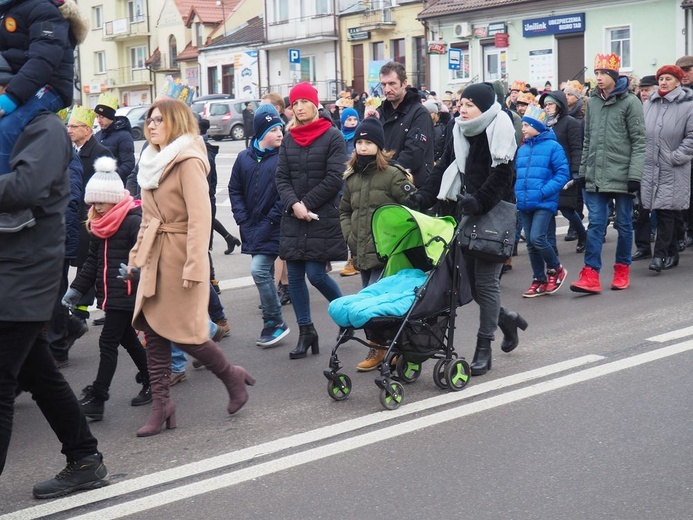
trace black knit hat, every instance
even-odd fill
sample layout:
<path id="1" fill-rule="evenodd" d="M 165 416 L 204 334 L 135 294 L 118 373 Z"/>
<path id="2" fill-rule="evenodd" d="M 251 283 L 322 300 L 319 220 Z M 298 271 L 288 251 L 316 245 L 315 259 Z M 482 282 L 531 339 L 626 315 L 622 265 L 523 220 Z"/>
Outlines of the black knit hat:
<path id="1" fill-rule="evenodd" d="M 488 83 L 478 83 L 466 87 L 461 95 L 461 99 L 467 99 L 483 112 L 485 112 L 490 109 L 492 105 L 496 102 L 496 95 L 493 86 Z"/>
<path id="2" fill-rule="evenodd" d="M 377 117 L 367 117 L 356 127 L 354 135 L 354 143 L 360 139 L 368 140 L 377 145 L 379 149 L 383 149 L 385 140 L 383 127 L 380 121 Z"/>
<path id="3" fill-rule="evenodd" d="M 656 77 L 653 75 L 646 75 L 641 78 L 639 84 L 640 87 L 644 87 L 657 86 L 658 84 Z"/>

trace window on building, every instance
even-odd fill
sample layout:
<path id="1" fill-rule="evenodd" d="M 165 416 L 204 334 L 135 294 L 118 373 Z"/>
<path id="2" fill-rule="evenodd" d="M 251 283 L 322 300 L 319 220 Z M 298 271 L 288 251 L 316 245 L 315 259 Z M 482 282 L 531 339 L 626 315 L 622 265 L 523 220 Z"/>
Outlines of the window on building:
<path id="1" fill-rule="evenodd" d="M 316 15 L 324 15 L 331 14 L 330 10 L 330 6 L 331 2 L 328 0 L 316 0 Z"/>
<path id="2" fill-rule="evenodd" d="M 95 73 L 100 74 L 106 73 L 106 60 L 105 51 L 98 51 L 94 53 L 95 65 L 94 64 Z"/>
<path id="3" fill-rule="evenodd" d="M 300 80 L 302 82 L 310 82 L 312 83 L 316 81 L 316 63 L 315 56 L 311 56 L 303 57 L 302 55 L 300 62 L 300 71 L 301 75 Z"/>
<path id="4" fill-rule="evenodd" d="M 631 51 L 631 31 L 630 27 L 614 27 L 610 28 L 607 28 L 607 47 L 612 52 L 620 56 L 621 60 L 621 68 L 629 69 L 632 68 Z"/>
<path id="5" fill-rule="evenodd" d="M 289 20 L 289 9 L 288 0 L 273 0 L 274 6 L 274 22 L 281 22 Z"/>
<path id="6" fill-rule="evenodd" d="M 102 29 L 103 25 L 103 6 L 99 5 L 92 8 L 92 27 L 95 29 Z"/>
<path id="7" fill-rule="evenodd" d="M 371 45 L 371 57 L 372 61 L 384 60 L 385 58 L 384 42 L 373 42 Z"/>
<path id="8" fill-rule="evenodd" d="M 484 46 L 483 52 L 484 56 L 484 81 L 492 81 L 505 79 L 507 75 L 507 70 L 506 51 L 498 49 L 491 45 Z"/>
<path id="9" fill-rule="evenodd" d="M 415 87 L 426 83 L 427 69 L 427 43 L 425 37 L 414 37 L 414 69 L 411 75 L 410 81 Z"/>
<path id="10" fill-rule="evenodd" d="M 204 44 L 204 39 L 203 28 L 201 23 L 198 22 L 194 24 L 195 38 L 196 46 L 201 48 Z"/>
<path id="11" fill-rule="evenodd" d="M 128 16 L 130 23 L 138 23 L 144 21 L 144 9 L 143 0 L 128 0 L 127 7 Z"/>
<path id="12" fill-rule="evenodd" d="M 460 49 L 461 53 L 460 68 L 459 70 L 451 70 L 450 73 L 451 81 L 469 81 L 471 78 L 471 66 L 469 44 L 465 42 L 466 43 L 453 43 L 449 46 L 452 48 Z"/>
<path id="13" fill-rule="evenodd" d="M 396 62 L 400 63 L 406 67 L 406 62 L 405 39 L 394 39 L 390 41 L 391 53 L 391 59 Z"/>
<path id="14" fill-rule="evenodd" d="M 177 44 L 176 39 L 174 35 L 169 35 L 169 42 L 168 46 L 169 50 L 170 62 L 171 67 L 177 67 Z"/>
<path id="15" fill-rule="evenodd" d="M 146 46 L 139 46 L 137 47 L 133 47 L 129 49 L 130 59 L 130 65 L 132 69 L 145 69 L 146 51 Z"/>
<path id="16" fill-rule="evenodd" d="M 218 78 L 218 67 L 208 67 L 207 73 L 208 85 L 208 93 L 211 94 L 219 93 Z"/>

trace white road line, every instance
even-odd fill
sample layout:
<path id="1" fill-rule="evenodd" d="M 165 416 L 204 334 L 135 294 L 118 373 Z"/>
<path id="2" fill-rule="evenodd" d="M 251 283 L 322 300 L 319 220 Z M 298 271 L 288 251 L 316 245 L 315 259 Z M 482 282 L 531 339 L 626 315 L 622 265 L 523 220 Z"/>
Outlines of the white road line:
<path id="1" fill-rule="evenodd" d="M 483 383 L 473 384 L 461 392 L 452 392 L 406 404 L 398 410 L 378 412 L 325 427 L 279 439 L 218 456 L 121 482 L 96 490 L 67 497 L 1 516 L 0 520 L 30 520 L 62 512 L 163 484 L 244 462 L 250 461 L 258 457 L 269 455 L 293 448 L 324 440 L 432 408 L 465 400 L 481 395 L 577 368 L 603 360 L 604 356 L 594 355 L 588 355 Z M 105 460 L 108 464 L 108 452 Z"/>
<path id="2" fill-rule="evenodd" d="M 666 342 L 672 340 L 676 340 L 693 335 L 693 326 L 685 328 L 672 331 L 648 338 L 647 337 L 647 341 L 658 342 Z"/>
<path id="3" fill-rule="evenodd" d="M 354 450 L 420 430 L 546 393 L 684 352 L 693 350 L 693 341 L 685 342 L 591 368 L 495 396 L 486 399 L 422 417 L 312 449 L 194 483 L 181 486 L 165 491 L 82 515 L 73 517 L 72 520 L 107 520 L 120 518 L 235 485 L 267 475 Z"/>

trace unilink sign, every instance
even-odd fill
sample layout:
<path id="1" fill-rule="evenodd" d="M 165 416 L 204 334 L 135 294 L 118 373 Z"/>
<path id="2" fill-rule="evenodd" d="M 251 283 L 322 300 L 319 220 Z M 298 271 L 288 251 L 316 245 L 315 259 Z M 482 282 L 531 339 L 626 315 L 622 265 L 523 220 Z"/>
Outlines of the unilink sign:
<path id="1" fill-rule="evenodd" d="M 523 20 L 523 37 L 531 37 L 558 34 L 563 34 L 581 32 L 585 32 L 585 17 L 584 13 L 576 13 L 567 15 Z"/>

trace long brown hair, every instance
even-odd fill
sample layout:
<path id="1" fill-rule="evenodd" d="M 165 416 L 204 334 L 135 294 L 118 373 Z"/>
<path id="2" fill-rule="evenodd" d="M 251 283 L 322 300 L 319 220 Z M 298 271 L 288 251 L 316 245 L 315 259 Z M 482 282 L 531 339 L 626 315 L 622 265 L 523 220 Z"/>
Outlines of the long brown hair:
<path id="1" fill-rule="evenodd" d="M 168 131 L 168 140 L 167 145 L 182 135 L 189 134 L 195 136 L 199 134 L 199 129 L 197 121 L 191 109 L 184 103 L 176 99 L 168 98 L 164 98 L 155 101 L 150 107 L 147 112 L 147 118 L 150 118 L 154 110 L 158 107 L 162 118 L 166 123 Z M 149 125 L 145 123 L 144 130 L 145 136 L 150 145 L 159 150 L 159 146 L 151 143 L 150 136 Z"/>

